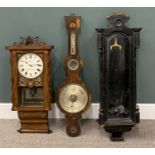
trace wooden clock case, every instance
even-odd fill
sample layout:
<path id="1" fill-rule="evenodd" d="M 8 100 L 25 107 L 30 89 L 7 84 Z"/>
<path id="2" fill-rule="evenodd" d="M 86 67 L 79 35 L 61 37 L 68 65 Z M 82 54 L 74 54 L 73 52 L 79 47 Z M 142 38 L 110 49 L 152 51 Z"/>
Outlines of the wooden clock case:
<path id="1" fill-rule="evenodd" d="M 18 111 L 18 116 L 20 120 L 21 126 L 21 127 L 18 131 L 18 132 L 23 133 L 49 133 L 52 131 L 49 129 L 48 116 L 48 111 L 51 110 L 52 97 L 51 95 L 50 62 L 50 56 L 51 50 L 54 47 L 38 41 L 38 37 L 33 37 L 29 36 L 25 38 L 20 38 L 23 40 L 22 41 L 6 47 L 6 49 L 10 50 L 11 57 L 10 61 L 11 65 L 12 81 L 12 104 L 13 102 L 12 110 L 14 111 Z M 18 68 L 18 61 L 21 56 L 28 53 L 34 53 L 38 55 L 42 59 L 43 63 L 43 72 L 37 77 L 33 79 L 28 79 L 24 77 L 19 73 Z M 33 91 L 33 95 L 31 94 Z"/>
<path id="2" fill-rule="evenodd" d="M 105 29 L 97 29 L 98 39 L 99 58 L 100 74 L 100 104 L 99 117 L 98 121 L 100 125 L 104 127 L 106 131 L 111 133 L 111 141 L 120 141 L 125 139 L 122 136 L 122 132 L 129 131 L 137 122 L 138 124 L 140 119 L 139 114 L 139 109 L 136 103 L 136 50 L 139 46 L 140 42 L 139 35 L 141 28 L 129 28 L 124 25 L 128 21 L 129 17 L 127 14 L 117 13 L 119 14 L 115 13 L 107 17 L 107 19 L 110 23 L 109 28 Z"/>

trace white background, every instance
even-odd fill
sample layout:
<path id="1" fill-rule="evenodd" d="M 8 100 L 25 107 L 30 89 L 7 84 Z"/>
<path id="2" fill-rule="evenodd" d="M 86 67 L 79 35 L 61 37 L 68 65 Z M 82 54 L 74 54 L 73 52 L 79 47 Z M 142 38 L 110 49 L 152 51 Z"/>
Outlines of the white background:
<path id="1" fill-rule="evenodd" d="M 0 0 L 0 6 L 7 7 L 151 7 L 155 6 L 155 1 L 153 0 Z"/>

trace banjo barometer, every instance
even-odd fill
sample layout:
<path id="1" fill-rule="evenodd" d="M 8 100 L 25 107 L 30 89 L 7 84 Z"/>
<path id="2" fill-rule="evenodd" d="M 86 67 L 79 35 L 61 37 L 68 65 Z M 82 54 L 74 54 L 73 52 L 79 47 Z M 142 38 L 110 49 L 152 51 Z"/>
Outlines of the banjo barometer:
<path id="1" fill-rule="evenodd" d="M 66 74 L 66 78 L 64 81 L 64 83 L 59 86 L 58 91 L 57 101 L 59 109 L 64 113 L 67 121 L 67 124 L 66 131 L 68 135 L 74 137 L 79 135 L 81 131 L 79 121 L 82 113 L 87 110 L 90 104 L 91 100 L 91 96 L 89 91 L 85 84 L 82 81 L 80 77 L 80 72 L 83 66 L 83 63 L 81 59 L 78 54 L 78 32 L 80 28 L 80 16 L 76 16 L 72 15 L 74 16 L 65 16 L 66 28 L 67 28 L 69 37 L 68 38 L 68 55 L 65 60 L 64 65 L 65 70 Z"/>

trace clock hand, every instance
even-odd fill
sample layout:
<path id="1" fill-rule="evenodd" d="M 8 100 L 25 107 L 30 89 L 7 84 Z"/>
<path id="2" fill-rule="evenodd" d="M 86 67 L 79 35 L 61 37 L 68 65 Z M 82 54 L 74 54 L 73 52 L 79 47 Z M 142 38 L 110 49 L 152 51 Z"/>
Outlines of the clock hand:
<path id="1" fill-rule="evenodd" d="M 22 61 L 24 60 L 20 61 L 23 62 L 27 64 L 29 63 L 26 61 Z"/>
<path id="2" fill-rule="evenodd" d="M 31 67 L 38 65 L 36 66 L 42 66 L 39 64 L 29 64 L 30 68 Z"/>
<path id="3" fill-rule="evenodd" d="M 42 65 L 38 64 L 34 64 L 31 66 L 36 66 L 40 67 Z"/>
<path id="4" fill-rule="evenodd" d="M 29 67 L 33 67 L 35 65 L 30 64 L 26 61 L 22 60 L 22 62 L 26 63 Z"/>
<path id="5" fill-rule="evenodd" d="M 42 66 L 40 64 L 36 64 L 38 66 Z"/>

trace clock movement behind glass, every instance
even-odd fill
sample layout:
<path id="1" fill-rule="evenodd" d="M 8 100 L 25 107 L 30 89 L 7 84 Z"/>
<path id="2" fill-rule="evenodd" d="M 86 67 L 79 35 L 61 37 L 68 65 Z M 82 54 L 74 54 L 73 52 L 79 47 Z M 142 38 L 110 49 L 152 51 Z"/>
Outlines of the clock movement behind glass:
<path id="1" fill-rule="evenodd" d="M 51 110 L 51 105 L 52 101 L 51 94 L 50 71 L 50 52 L 53 47 L 46 44 L 38 41 L 38 37 L 33 37 L 29 36 L 22 39 L 20 43 L 14 43 L 13 45 L 6 47 L 10 51 L 11 55 L 12 79 L 12 98 L 13 106 L 11 110 L 18 111 L 18 116 L 20 120 L 21 125 L 21 129 L 17 130 L 21 133 L 49 133 L 51 132 L 49 128 L 48 121 L 48 111 Z"/>
<path id="2" fill-rule="evenodd" d="M 140 42 L 139 35 L 141 28 L 129 28 L 124 25 L 128 21 L 129 17 L 127 14 L 119 14 L 115 13 L 107 17 L 107 19 L 110 23 L 110 27 L 106 29 L 96 29 L 98 34 L 99 63 L 100 65 L 100 108 L 99 117 L 98 121 L 100 125 L 104 127 L 106 131 L 111 133 L 111 140 L 116 141 L 123 140 L 122 133 L 130 130 L 137 123 L 139 123 L 139 110 L 136 104 L 136 50 L 139 46 Z"/>
<path id="3" fill-rule="evenodd" d="M 73 137 L 79 135 L 81 131 L 80 129 L 79 120 L 81 118 L 81 114 L 88 109 L 89 106 L 91 101 L 91 96 L 89 91 L 85 84 L 81 79 L 80 76 L 80 72 L 83 66 L 83 63 L 81 59 L 78 54 L 78 44 L 77 46 L 78 40 L 78 32 L 80 28 L 80 16 L 76 16 L 72 15 L 74 16 L 67 16 L 65 17 L 66 27 L 68 30 L 69 39 L 68 40 L 68 55 L 65 60 L 64 65 L 66 73 L 66 78 L 63 84 L 60 85 L 58 89 L 58 95 L 57 100 L 59 109 L 64 113 L 67 120 L 68 125 L 67 123 L 66 131 L 68 135 Z"/>

